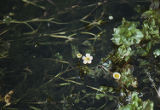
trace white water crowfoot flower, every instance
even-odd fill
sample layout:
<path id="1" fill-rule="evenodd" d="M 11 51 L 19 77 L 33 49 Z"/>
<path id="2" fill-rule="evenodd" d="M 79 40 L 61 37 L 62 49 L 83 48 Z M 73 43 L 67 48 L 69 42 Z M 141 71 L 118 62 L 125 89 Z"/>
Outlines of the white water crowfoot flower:
<path id="1" fill-rule="evenodd" d="M 80 54 L 79 52 L 77 55 L 77 58 L 81 58 L 82 56 L 81 52 Z"/>
<path id="2" fill-rule="evenodd" d="M 91 57 L 89 53 L 86 53 L 86 56 L 83 56 L 82 59 L 84 64 L 88 64 L 86 63 L 91 64 L 92 63 L 93 57 L 92 55 Z"/>
<path id="3" fill-rule="evenodd" d="M 109 16 L 108 18 L 109 20 L 113 20 L 113 16 Z"/>
<path id="4" fill-rule="evenodd" d="M 113 74 L 113 78 L 119 80 L 121 76 L 121 74 L 117 72 L 114 72 Z"/>

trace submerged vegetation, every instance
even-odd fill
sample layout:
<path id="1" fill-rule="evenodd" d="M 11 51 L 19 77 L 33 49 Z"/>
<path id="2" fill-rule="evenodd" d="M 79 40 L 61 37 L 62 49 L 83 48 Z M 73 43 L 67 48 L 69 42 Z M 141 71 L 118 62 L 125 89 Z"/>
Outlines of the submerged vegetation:
<path id="1" fill-rule="evenodd" d="M 160 110 L 160 9 L 160 2 L 157 0 L 115 0 L 60 0 L 7 0 L 1 4 L 0 19 L 0 98 L 0 108 L 3 110 L 85 110 Z"/>

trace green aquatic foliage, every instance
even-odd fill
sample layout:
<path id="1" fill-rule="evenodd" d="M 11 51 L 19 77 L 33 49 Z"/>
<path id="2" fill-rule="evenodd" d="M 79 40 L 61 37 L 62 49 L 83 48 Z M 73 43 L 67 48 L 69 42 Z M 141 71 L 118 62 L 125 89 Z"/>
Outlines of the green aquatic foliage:
<path id="1" fill-rule="evenodd" d="M 8 25 L 9 25 L 12 20 L 13 19 L 9 16 L 4 16 L 3 21 L 2 22 Z"/>
<path id="2" fill-rule="evenodd" d="M 4 27 L 4 25 L 9 26 L 4 28 L 0 35 L 4 35 L 1 39 L 8 42 L 0 44 L 0 58 L 5 61 L 13 62 L 15 66 L 9 64 L 11 67 L 7 68 L 8 64 L 4 62 L 4 68 L 0 68 L 0 73 L 1 79 L 5 79 L 4 77 L 8 72 L 7 76 L 11 73 L 19 73 L 22 79 L 24 73 L 24 81 L 17 86 L 15 90 L 16 95 L 13 96 L 13 102 L 12 105 L 16 107 L 15 105 L 22 104 L 31 109 L 37 110 L 44 106 L 42 109 L 51 109 L 47 107 L 50 106 L 54 109 L 72 110 L 73 108 L 81 110 L 102 110 L 113 109 L 112 105 L 117 106 L 121 105 L 120 110 L 153 110 L 153 102 L 141 100 L 138 96 L 137 89 L 140 93 L 145 94 L 141 89 L 137 88 L 137 85 L 143 83 L 144 79 L 148 79 L 148 77 L 142 76 L 140 82 L 137 81 L 138 77 L 138 74 L 143 74 L 143 68 L 147 72 L 151 68 L 150 63 L 152 64 L 149 59 L 144 60 L 145 58 L 140 60 L 136 59 L 138 55 L 146 56 L 150 53 L 153 53 L 156 58 L 160 55 L 160 50 L 155 47 L 154 52 L 150 52 L 155 44 L 158 44 L 160 39 L 159 32 L 160 14 L 152 10 L 147 11 L 142 16 L 144 21 L 140 24 L 139 22 L 127 21 L 124 17 L 121 25 L 115 28 L 114 29 L 113 38 L 111 39 L 115 45 L 115 49 L 111 47 L 107 38 L 112 34 L 110 30 L 114 25 L 118 25 L 117 16 L 112 17 L 111 13 L 106 12 L 104 7 L 107 7 L 104 2 L 93 2 L 93 4 L 88 4 L 89 2 L 83 7 L 79 1 L 77 5 L 76 0 L 74 0 L 73 4 L 65 7 L 60 8 L 58 4 L 52 0 L 47 0 L 48 4 L 53 4 L 50 6 L 43 6 L 43 2 L 29 2 L 32 0 L 22 0 L 26 5 L 33 6 L 37 8 L 43 9 L 42 15 L 29 16 L 24 19 L 16 16 L 26 12 L 18 13 L 14 10 L 15 16 L 4 16 L 4 20 L 0 20 L 0 24 Z M 20 87 L 27 88 L 28 82 L 32 76 L 37 77 L 38 80 L 32 82 L 34 89 L 30 88 L 24 92 Z M 156 62 L 154 70 L 158 73 L 159 63 Z M 120 74 L 118 79 L 114 78 L 114 73 Z M 134 68 L 135 67 L 137 71 L 140 65 L 140 71 L 133 73 Z M 147 85 L 145 88 L 149 87 L 154 94 L 154 89 Z M 78 15 L 74 16 L 74 14 L 80 12 L 86 12 Z M 110 15 L 109 18 L 111 20 L 106 20 L 106 15 Z M 132 20 L 137 20 L 138 14 L 137 17 L 133 16 Z M 92 54 L 87 59 L 86 53 Z M 51 12 L 54 10 L 59 10 L 57 13 Z M 16 39 L 17 33 L 20 33 L 18 39 Z M 88 62 L 84 64 L 84 60 L 88 60 Z M 42 91 L 42 93 L 38 93 L 35 91 Z M 23 60 L 28 56 L 27 61 Z M 19 45 L 20 41 L 24 45 Z M 14 55 L 12 51 L 16 51 Z M 104 57 L 104 53 L 108 55 Z M 100 59 L 105 59 L 101 62 L 100 60 Z M 18 91 L 22 91 L 21 95 Z M 14 100 L 18 100 L 15 104 Z M 37 56 L 32 58 L 32 55 Z M 95 57 L 91 59 L 92 55 Z M 7 85 L 7 86 L 11 87 L 13 86 Z M 44 96 L 42 98 L 38 96 Z M 125 105 L 128 101 L 128 105 Z M 92 7 L 94 7 L 92 12 Z M 134 67 L 130 64 L 132 63 Z M 64 3 L 68 4 L 69 2 Z"/>
<path id="3" fill-rule="evenodd" d="M 123 45 L 119 47 L 117 52 L 116 55 L 116 57 L 117 55 L 119 59 L 125 59 L 123 60 L 128 61 L 130 57 L 132 54 L 132 49 L 129 47 L 125 47 L 127 46 Z"/>
<path id="4" fill-rule="evenodd" d="M 105 97 L 106 97 L 110 100 L 112 100 L 116 97 L 113 95 L 115 92 L 114 88 L 105 86 L 100 86 L 99 90 L 101 91 L 97 93 L 96 94 L 96 99 L 99 100 Z"/>
<path id="5" fill-rule="evenodd" d="M 99 100 L 107 95 L 104 94 L 102 93 L 97 93 L 96 95 L 96 99 Z"/>
<path id="6" fill-rule="evenodd" d="M 136 78 L 132 75 L 134 67 L 132 65 L 128 64 L 126 65 L 125 66 L 122 70 L 121 75 L 121 79 L 122 85 L 126 85 L 124 86 L 129 87 L 131 86 L 135 88 L 136 88 L 138 83 Z"/>
<path id="7" fill-rule="evenodd" d="M 158 39 L 160 38 L 159 35 L 159 27 L 156 23 L 156 19 L 155 18 L 151 18 L 146 20 L 143 22 L 143 30 L 142 31 L 144 35 L 145 40 L 152 40 L 155 39 L 153 40 Z"/>
<path id="8" fill-rule="evenodd" d="M 153 102 L 149 100 L 145 101 L 141 101 L 143 100 L 138 97 L 138 93 L 137 92 L 133 92 L 131 96 L 131 98 L 129 102 L 130 103 L 124 106 L 122 106 L 117 110 L 153 110 L 153 106 L 154 106 Z"/>
<path id="9" fill-rule="evenodd" d="M 145 19 L 143 22 L 142 28 L 141 30 L 144 35 L 143 42 L 138 46 L 137 47 L 137 53 L 141 55 L 142 56 L 147 56 L 150 52 L 150 51 L 152 48 L 154 46 L 160 42 L 160 34 L 159 30 L 160 22 L 160 15 L 158 11 L 153 10 L 149 10 L 147 11 L 142 14 L 142 18 L 146 18 Z"/>
<path id="10" fill-rule="evenodd" d="M 124 60 L 127 61 L 129 60 L 133 53 L 136 55 L 147 56 L 150 52 L 151 48 L 160 42 L 160 34 L 159 30 L 160 20 L 160 16 L 159 12 L 152 10 L 148 10 L 150 11 L 147 11 L 142 14 L 142 18 L 146 18 L 145 19 L 143 22 L 142 26 L 140 26 L 138 22 L 133 22 L 127 21 L 124 19 L 122 20 L 122 24 L 116 28 L 114 28 L 114 31 L 113 38 L 111 39 L 114 44 L 118 46 L 119 46 L 117 51 L 116 54 L 116 59 L 121 59 L 120 61 Z M 133 46 L 134 44 L 134 50 L 129 46 Z M 139 29 L 137 27 L 143 27 Z"/>
<path id="11" fill-rule="evenodd" d="M 55 55 L 55 56 L 58 60 L 62 60 L 63 58 L 63 57 L 58 51 Z"/>
<path id="12" fill-rule="evenodd" d="M 156 49 L 153 53 L 155 57 L 155 58 L 159 56 L 160 56 L 160 49 Z"/>
<path id="13" fill-rule="evenodd" d="M 135 44 L 139 44 L 143 37 L 144 37 L 142 32 L 138 29 L 137 28 L 137 24 L 136 22 L 132 22 L 126 21 L 123 17 L 122 24 L 116 28 L 114 28 L 114 31 L 113 38 L 111 39 L 113 43 L 119 46 L 120 45 L 130 46 Z"/>
<path id="14" fill-rule="evenodd" d="M 140 43 L 144 36 L 142 32 L 141 33 L 140 29 L 137 28 L 138 24 L 137 22 L 132 22 L 126 21 L 123 17 L 122 24 L 116 28 L 114 28 L 114 31 L 113 38 L 111 39 L 114 44 L 118 46 L 119 46 L 117 51 L 116 54 L 116 59 L 120 59 L 119 61 L 125 60 L 127 62 L 130 58 L 133 52 L 133 51 L 130 46 L 135 45 Z"/>
<path id="15" fill-rule="evenodd" d="M 142 14 L 142 18 L 149 19 L 154 18 L 157 22 L 159 25 L 160 21 L 160 16 L 159 11 L 151 9 L 146 11 Z"/>
<path id="16" fill-rule="evenodd" d="M 76 55 L 81 52 L 78 51 L 78 47 L 73 45 L 71 45 L 72 51 L 72 58 L 76 58 L 77 56 Z"/>
<path id="17" fill-rule="evenodd" d="M 9 42 L 0 40 L 0 58 L 4 58 L 8 56 L 8 52 L 10 47 L 10 43 Z"/>

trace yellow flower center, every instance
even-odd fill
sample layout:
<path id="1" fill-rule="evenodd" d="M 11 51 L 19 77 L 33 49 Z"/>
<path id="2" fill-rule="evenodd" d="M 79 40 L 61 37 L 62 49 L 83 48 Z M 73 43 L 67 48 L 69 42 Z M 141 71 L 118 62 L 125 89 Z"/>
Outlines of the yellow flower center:
<path id="1" fill-rule="evenodd" d="M 90 58 L 88 57 L 85 58 L 86 61 L 90 61 Z"/>
<path id="2" fill-rule="evenodd" d="M 116 79 L 120 79 L 121 76 L 120 73 L 116 72 L 113 73 L 113 78 Z"/>
<path id="3" fill-rule="evenodd" d="M 114 78 L 119 78 L 121 76 L 118 74 L 113 75 L 116 77 Z"/>
<path id="4" fill-rule="evenodd" d="M 77 58 L 81 58 L 82 56 L 82 54 L 78 53 L 77 56 Z"/>

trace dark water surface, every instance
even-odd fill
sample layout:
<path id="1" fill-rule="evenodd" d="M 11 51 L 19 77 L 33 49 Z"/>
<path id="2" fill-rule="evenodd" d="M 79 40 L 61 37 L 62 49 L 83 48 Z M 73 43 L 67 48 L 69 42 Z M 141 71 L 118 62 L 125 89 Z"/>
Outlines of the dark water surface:
<path id="1" fill-rule="evenodd" d="M 7 24 L 0 24 L 0 28 L 4 33 L 0 35 L 0 50 L 1 54 L 0 61 L 0 95 L 3 96 L 10 91 L 13 90 L 14 92 L 12 96 L 12 104 L 8 107 L 4 107 L 5 103 L 4 101 L 0 101 L 0 106 L 2 109 L 25 110 L 115 110 L 117 107 L 118 101 L 103 98 L 97 101 L 94 97 L 97 91 L 87 87 L 86 85 L 90 85 L 94 87 L 105 86 L 112 86 L 116 87 L 117 85 L 110 80 L 106 80 L 103 76 L 96 78 L 85 76 L 81 79 L 80 76 L 79 71 L 74 70 L 70 70 L 77 65 L 77 60 L 74 51 L 78 51 L 84 55 L 87 51 L 93 55 L 94 59 L 91 67 L 96 67 L 103 57 L 104 57 L 115 48 L 110 40 L 113 33 L 113 28 L 121 24 L 122 18 L 133 21 L 140 21 L 140 15 L 135 10 L 136 5 L 140 5 L 144 11 L 148 9 L 150 4 L 148 1 L 143 2 L 136 0 L 2 0 L 0 3 L 0 17 L 1 21 L 5 16 Z M 64 80 L 65 79 L 73 80 L 82 84 L 72 83 Z M 100 38 L 94 39 L 97 34 L 100 34 Z M 108 19 L 109 16 L 114 16 L 113 20 Z M 58 73 L 62 78 L 55 77 Z M 104 21 L 100 25 L 98 24 L 100 21 Z M 75 39 L 69 39 L 69 36 Z M 135 71 L 139 71 L 135 69 Z M 119 94 L 115 94 L 115 96 Z"/>

